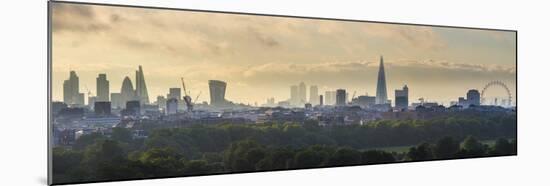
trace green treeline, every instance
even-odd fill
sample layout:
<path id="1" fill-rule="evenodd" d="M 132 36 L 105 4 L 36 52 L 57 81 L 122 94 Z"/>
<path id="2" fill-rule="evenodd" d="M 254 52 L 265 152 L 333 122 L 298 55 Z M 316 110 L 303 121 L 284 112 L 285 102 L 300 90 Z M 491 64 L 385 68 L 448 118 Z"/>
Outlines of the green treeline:
<path id="1" fill-rule="evenodd" d="M 450 117 L 445 119 L 419 120 L 394 120 L 374 121 L 364 125 L 321 127 L 314 121 L 308 121 L 303 124 L 288 123 L 280 124 L 263 124 L 251 125 L 229 124 L 205 126 L 199 125 L 181 128 L 165 128 L 151 129 L 147 139 L 133 139 L 130 131 L 123 128 L 114 128 L 112 135 L 108 137 L 98 134 L 85 135 L 79 138 L 72 147 L 59 147 L 53 149 L 53 161 L 54 183 L 61 183 L 108 180 L 209 174 L 222 173 L 337 166 L 440 159 L 476 157 L 516 154 L 516 141 L 507 139 L 515 139 L 516 135 L 515 115 L 505 115 L 498 117 L 483 118 L 479 117 L 461 118 Z M 379 149 L 386 147 L 411 145 L 407 152 L 387 152 Z M 478 140 L 489 140 L 498 139 L 494 145 L 483 144 Z"/>

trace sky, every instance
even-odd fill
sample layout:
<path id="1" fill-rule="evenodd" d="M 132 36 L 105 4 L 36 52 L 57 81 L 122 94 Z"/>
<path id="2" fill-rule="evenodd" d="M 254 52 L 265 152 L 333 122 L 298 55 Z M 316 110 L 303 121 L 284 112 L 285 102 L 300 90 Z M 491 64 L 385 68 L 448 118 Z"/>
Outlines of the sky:
<path id="1" fill-rule="evenodd" d="M 128 75 L 135 85 L 135 71 L 142 64 L 150 100 L 155 100 L 158 95 L 166 95 L 170 87 L 181 87 L 180 77 L 184 77 L 186 85 L 194 99 L 201 92 L 198 102 L 209 101 L 208 80 L 214 79 L 227 82 L 226 99 L 237 103 L 254 104 L 264 104 L 267 98 L 274 97 L 276 102 L 290 99 L 290 86 L 303 82 L 308 86 L 317 84 L 320 93 L 341 88 L 357 95 L 376 95 L 376 81 L 380 57 L 384 58 L 388 98 L 393 99 L 395 89 L 400 89 L 406 84 L 409 88 L 409 101 L 413 102 L 420 98 L 445 104 L 465 95 L 469 89 L 482 90 L 486 83 L 497 80 L 505 83 L 511 91 L 514 104 L 516 96 L 516 36 L 515 32 L 455 28 L 311 19 L 169 10 L 58 3 L 52 3 L 52 86 L 53 100 L 63 100 L 63 80 L 68 79 L 70 70 L 74 70 L 80 78 L 80 90 L 84 93 L 90 92 L 95 96 L 96 88 L 96 78 L 99 73 L 106 73 L 110 84 L 110 92 L 120 92 L 123 78 Z M 505 92 L 499 87 L 490 87 L 486 93 L 487 97 L 505 97 Z"/>

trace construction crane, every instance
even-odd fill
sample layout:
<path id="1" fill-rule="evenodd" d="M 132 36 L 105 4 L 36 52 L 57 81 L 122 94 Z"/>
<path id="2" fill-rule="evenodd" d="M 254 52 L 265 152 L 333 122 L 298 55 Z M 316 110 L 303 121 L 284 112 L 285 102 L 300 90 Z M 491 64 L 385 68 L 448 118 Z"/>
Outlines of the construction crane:
<path id="1" fill-rule="evenodd" d="M 198 95 L 196 97 L 193 102 L 193 104 L 195 104 L 196 100 L 197 102 L 200 95 L 201 95 L 202 91 L 200 91 Z"/>
<path id="2" fill-rule="evenodd" d="M 187 91 L 185 85 L 183 77 L 181 77 L 182 86 L 184 91 L 185 97 L 184 95 L 183 99 L 187 107 L 188 112 L 193 110 L 193 104 L 192 100 Z"/>

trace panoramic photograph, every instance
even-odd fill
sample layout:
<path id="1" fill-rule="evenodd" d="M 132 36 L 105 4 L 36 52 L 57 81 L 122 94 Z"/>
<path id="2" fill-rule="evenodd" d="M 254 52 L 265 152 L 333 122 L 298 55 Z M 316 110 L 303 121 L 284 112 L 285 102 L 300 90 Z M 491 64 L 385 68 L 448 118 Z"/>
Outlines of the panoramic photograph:
<path id="1" fill-rule="evenodd" d="M 517 96 L 516 31 L 313 18 L 101 5 L 60 2 L 50 2 L 50 100 L 49 143 L 51 180 L 53 184 L 79 183 L 302 169 L 517 155 Z"/>

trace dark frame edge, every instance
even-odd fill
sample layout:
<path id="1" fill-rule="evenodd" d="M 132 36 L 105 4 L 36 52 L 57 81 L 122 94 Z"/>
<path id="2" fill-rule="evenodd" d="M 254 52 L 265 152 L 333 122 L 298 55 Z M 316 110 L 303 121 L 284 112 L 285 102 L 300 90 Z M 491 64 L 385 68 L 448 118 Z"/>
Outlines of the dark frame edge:
<path id="1" fill-rule="evenodd" d="M 53 128 L 51 107 L 52 99 L 52 90 L 51 86 L 52 76 L 52 27 L 52 1 L 47 1 L 47 79 L 47 130 L 48 128 L 47 135 L 47 185 L 53 185 L 53 159 L 51 146 L 52 142 Z"/>

